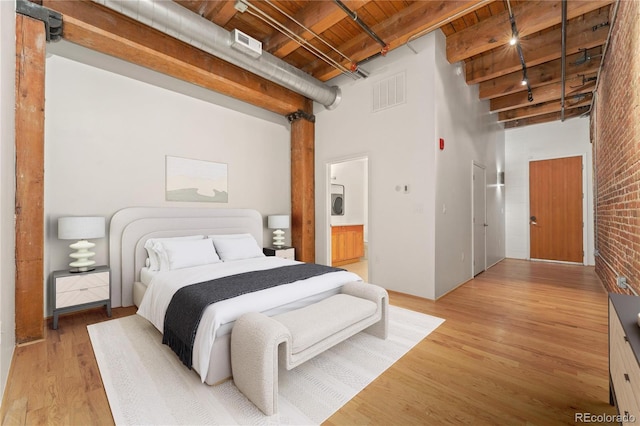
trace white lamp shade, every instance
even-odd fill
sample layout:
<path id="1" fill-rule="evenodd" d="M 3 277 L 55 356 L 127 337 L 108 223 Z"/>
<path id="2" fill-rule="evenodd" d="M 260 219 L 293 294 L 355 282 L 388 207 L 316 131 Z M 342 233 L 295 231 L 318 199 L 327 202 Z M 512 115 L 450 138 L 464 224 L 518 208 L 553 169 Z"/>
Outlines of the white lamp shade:
<path id="1" fill-rule="evenodd" d="M 288 229 L 290 225 L 290 220 L 289 215 L 269 215 L 268 218 L 268 229 Z"/>
<path id="2" fill-rule="evenodd" d="M 102 238 L 105 236 L 105 217 L 62 217 L 58 219 L 58 239 L 79 240 Z"/>

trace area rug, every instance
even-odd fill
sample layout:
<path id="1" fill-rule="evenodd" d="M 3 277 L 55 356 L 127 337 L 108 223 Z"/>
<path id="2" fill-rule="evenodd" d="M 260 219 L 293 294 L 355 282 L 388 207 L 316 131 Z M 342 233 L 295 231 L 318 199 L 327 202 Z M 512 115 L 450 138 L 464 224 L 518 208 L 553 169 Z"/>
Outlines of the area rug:
<path id="1" fill-rule="evenodd" d="M 266 416 L 238 391 L 230 379 L 215 387 L 202 384 L 198 375 L 184 366 L 167 346 L 161 344 L 161 335 L 147 320 L 135 315 L 87 326 L 115 423 L 119 425 L 208 425 L 291 424 L 300 425 L 319 424 L 328 418 L 442 323 L 445 320 L 390 305 L 389 338 L 383 340 L 362 332 L 290 371 L 279 371 L 279 413 L 272 416 Z"/>

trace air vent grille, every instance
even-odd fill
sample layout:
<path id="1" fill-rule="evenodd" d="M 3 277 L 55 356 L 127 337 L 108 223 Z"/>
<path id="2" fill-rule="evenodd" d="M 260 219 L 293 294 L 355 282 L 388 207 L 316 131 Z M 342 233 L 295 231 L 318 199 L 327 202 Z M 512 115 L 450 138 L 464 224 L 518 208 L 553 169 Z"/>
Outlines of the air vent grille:
<path id="1" fill-rule="evenodd" d="M 400 105 L 406 103 L 406 77 L 405 72 L 401 72 L 378 82 L 373 85 L 373 112 L 379 111 Z"/>

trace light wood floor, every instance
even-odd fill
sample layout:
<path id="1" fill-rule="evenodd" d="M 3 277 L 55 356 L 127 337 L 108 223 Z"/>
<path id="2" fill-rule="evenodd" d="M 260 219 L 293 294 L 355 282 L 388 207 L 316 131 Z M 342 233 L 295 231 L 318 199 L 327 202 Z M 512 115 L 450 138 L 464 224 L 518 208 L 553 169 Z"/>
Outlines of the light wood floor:
<path id="1" fill-rule="evenodd" d="M 390 294 L 392 304 L 444 318 L 443 324 L 327 421 L 328 425 L 378 424 L 383 425 L 438 424 L 573 424 L 575 413 L 614 414 L 616 409 L 608 405 L 607 295 L 592 268 L 588 267 L 506 260 L 435 302 L 395 293 Z M 0 416 L 4 424 L 58 424 L 63 425 L 114 424 L 86 329 L 87 324 L 105 320 L 104 309 L 61 317 L 58 331 L 48 329 L 45 341 L 17 348 Z M 114 317 L 130 315 L 135 311 L 131 308 L 114 309 Z"/>
<path id="2" fill-rule="evenodd" d="M 361 260 L 357 262 L 340 266 L 339 267 L 357 274 L 366 282 L 368 282 L 368 260 L 364 259 L 366 260 Z"/>

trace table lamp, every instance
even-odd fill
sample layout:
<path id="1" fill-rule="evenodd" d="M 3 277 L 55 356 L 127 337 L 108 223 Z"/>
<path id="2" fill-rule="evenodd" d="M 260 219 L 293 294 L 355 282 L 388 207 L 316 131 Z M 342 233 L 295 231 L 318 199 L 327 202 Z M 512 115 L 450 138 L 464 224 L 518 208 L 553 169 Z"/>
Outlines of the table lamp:
<path id="1" fill-rule="evenodd" d="M 268 229 L 274 229 L 273 246 L 277 248 L 284 246 L 284 231 L 281 229 L 288 229 L 290 225 L 289 224 L 290 222 L 289 215 L 269 215 L 268 218 Z"/>
<path id="2" fill-rule="evenodd" d="M 76 251 L 68 255 L 75 260 L 68 265 L 73 268 L 70 272 L 84 272 L 96 269 L 92 267 L 96 262 L 90 258 L 96 254 L 88 250 L 95 246 L 94 243 L 87 241 L 88 239 L 103 238 L 105 235 L 105 217 L 62 217 L 58 219 L 58 238 L 66 240 L 79 240 L 68 247 Z"/>

